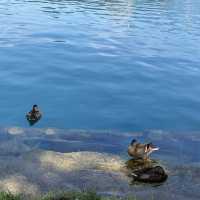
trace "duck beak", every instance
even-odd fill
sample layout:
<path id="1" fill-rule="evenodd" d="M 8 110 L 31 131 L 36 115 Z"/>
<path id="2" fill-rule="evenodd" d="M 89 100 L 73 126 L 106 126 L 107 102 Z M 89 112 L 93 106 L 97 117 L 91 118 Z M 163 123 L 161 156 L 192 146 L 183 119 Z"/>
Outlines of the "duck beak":
<path id="1" fill-rule="evenodd" d="M 159 147 L 152 145 L 150 145 L 148 150 L 151 152 L 159 150 Z"/>
<path id="2" fill-rule="evenodd" d="M 152 145 L 149 147 L 151 152 L 159 150 L 159 147 Z"/>
<path id="3" fill-rule="evenodd" d="M 153 146 L 152 151 L 156 151 L 159 150 L 159 147 L 154 147 Z"/>

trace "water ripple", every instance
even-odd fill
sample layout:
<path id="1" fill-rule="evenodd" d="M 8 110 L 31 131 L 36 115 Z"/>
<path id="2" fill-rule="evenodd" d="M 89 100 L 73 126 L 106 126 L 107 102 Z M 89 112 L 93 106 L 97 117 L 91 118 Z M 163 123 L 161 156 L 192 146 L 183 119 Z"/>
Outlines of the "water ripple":
<path id="1" fill-rule="evenodd" d="M 93 0 L 13 0 L 9 1 L 4 0 L 0 2 L 0 75 L 1 98 L 0 102 L 2 106 L 1 112 L 5 114 L 0 118 L 2 124 L 25 126 L 24 114 L 34 102 L 38 102 L 48 117 L 42 120 L 37 126 L 47 126 L 84 128 L 138 129 L 155 128 L 199 129 L 198 116 L 200 93 L 199 83 L 200 73 L 199 63 L 200 53 L 199 45 L 200 41 L 200 2 L 195 0 L 177 0 L 165 1 L 157 0 L 153 1 L 147 0 Z"/>

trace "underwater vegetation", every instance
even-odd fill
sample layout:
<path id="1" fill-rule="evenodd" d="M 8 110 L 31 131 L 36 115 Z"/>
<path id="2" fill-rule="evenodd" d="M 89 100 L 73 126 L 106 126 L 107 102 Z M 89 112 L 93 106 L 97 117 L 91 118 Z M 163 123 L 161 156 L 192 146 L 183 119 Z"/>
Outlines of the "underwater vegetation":
<path id="1" fill-rule="evenodd" d="M 0 192 L 0 200 L 21 200 L 21 199 L 20 195 L 13 195 L 12 193 L 8 192 Z"/>
<path id="2" fill-rule="evenodd" d="M 98 195 L 95 191 L 84 191 L 80 192 L 76 191 L 67 191 L 63 192 L 52 192 L 47 194 L 43 196 L 34 198 L 33 200 L 118 200 L 118 199 L 122 200 L 122 198 L 112 197 L 113 196 L 107 197 Z M 0 200 L 24 200 L 24 199 L 23 195 L 14 195 L 8 192 L 0 192 Z M 134 197 L 127 197 L 129 198 L 124 198 L 124 200 L 136 200 L 136 198 Z"/>

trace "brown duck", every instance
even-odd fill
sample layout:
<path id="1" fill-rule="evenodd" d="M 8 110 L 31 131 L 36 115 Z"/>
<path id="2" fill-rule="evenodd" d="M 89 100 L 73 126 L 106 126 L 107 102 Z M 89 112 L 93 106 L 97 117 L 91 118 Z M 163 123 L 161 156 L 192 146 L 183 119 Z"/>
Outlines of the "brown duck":
<path id="1" fill-rule="evenodd" d="M 35 122 L 39 120 L 42 116 L 41 111 L 40 113 L 39 109 L 37 105 L 33 105 L 32 110 L 26 114 L 26 117 L 29 122 Z"/>
<path id="2" fill-rule="evenodd" d="M 130 144 L 128 148 L 128 154 L 136 159 L 144 159 L 144 160 L 148 159 L 149 155 L 154 151 L 158 150 L 160 149 L 152 144 L 153 143 L 142 144 L 138 142 L 134 139 Z"/>
<path id="3" fill-rule="evenodd" d="M 132 176 L 134 181 L 138 181 L 148 183 L 160 183 L 165 181 L 168 177 L 168 176 L 165 171 L 161 166 L 156 166 L 154 167 L 146 168 L 133 171 L 131 175 Z"/>

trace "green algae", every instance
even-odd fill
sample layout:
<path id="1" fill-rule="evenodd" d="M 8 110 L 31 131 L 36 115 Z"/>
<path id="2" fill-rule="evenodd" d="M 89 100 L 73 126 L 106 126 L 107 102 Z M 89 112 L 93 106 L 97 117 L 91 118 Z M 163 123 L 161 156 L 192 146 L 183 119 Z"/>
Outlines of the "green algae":
<path id="1" fill-rule="evenodd" d="M 47 194 L 43 196 L 34 198 L 34 199 L 31 200 L 123 200 L 136 200 L 136 198 L 134 197 L 123 197 L 125 198 L 110 196 L 102 196 L 98 195 L 95 191 L 84 191 L 80 192 L 76 191 L 65 191 L 63 192 L 50 192 Z M 14 195 L 8 192 L 0 192 L 0 200 L 24 200 L 28 199 L 26 198 L 22 195 Z"/>
<path id="2" fill-rule="evenodd" d="M 12 193 L 8 192 L 0 192 L 0 200 L 21 200 L 21 199 L 20 195 L 13 195 Z"/>

